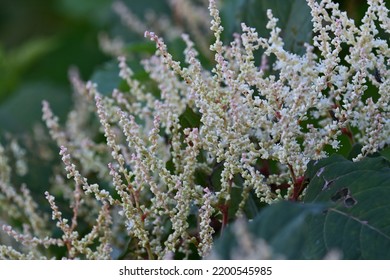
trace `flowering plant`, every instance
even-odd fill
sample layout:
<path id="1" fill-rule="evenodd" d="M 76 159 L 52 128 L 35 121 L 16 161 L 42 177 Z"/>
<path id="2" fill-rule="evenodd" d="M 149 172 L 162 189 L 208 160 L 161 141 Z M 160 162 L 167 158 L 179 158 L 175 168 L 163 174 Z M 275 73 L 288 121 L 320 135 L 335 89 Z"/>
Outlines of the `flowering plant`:
<path id="1" fill-rule="evenodd" d="M 223 231 L 230 221 L 244 217 L 253 218 L 253 209 L 282 200 L 300 201 L 305 195 L 306 187 L 305 172 L 310 161 L 322 159 L 337 151 L 347 141 L 363 145 L 352 160 L 359 161 L 390 144 L 390 83 L 388 66 L 390 55 L 388 42 L 380 37 L 377 26 L 388 35 L 390 26 L 387 8 L 382 0 L 369 0 L 367 11 L 359 27 L 331 0 L 306 0 L 312 15 L 313 41 L 305 43 L 305 52 L 301 56 L 285 49 L 278 23 L 271 10 L 267 11 L 269 38 L 261 38 L 255 29 L 241 23 L 242 34 L 235 34 L 231 44 L 224 44 L 221 38 L 223 29 L 216 1 L 210 0 L 208 4 L 213 42 L 210 47 L 213 64 L 210 70 L 202 65 L 200 55 L 189 35 L 182 35 L 185 46 L 183 63 L 175 60 L 163 39 L 153 32 L 144 33 L 157 47 L 157 53 L 141 62 L 151 80 L 143 84 L 134 78 L 134 72 L 128 65 L 120 42 L 102 36 L 102 48 L 118 56 L 119 76 L 126 83 L 108 95 L 101 94 L 94 82 L 81 82 L 75 71 L 70 74 L 75 91 L 75 105 L 63 127 L 47 102 L 43 102 L 43 118 L 52 138 L 59 147 L 67 179 L 58 174 L 53 180 L 53 187 L 44 193 L 61 234 L 51 235 L 48 223 L 38 214 L 39 209 L 25 186 L 18 191 L 10 184 L 10 169 L 2 146 L 0 150 L 0 208 L 8 210 L 1 221 L 5 233 L 21 245 L 7 246 L 8 239 L 1 237 L 0 254 L 1 258 L 54 258 L 46 248 L 57 246 L 67 248 L 63 258 L 109 259 L 115 257 L 156 259 L 202 257 L 210 256 L 217 233 Z M 195 16 L 187 19 L 195 38 L 200 39 L 204 20 L 204 11 L 197 7 Z M 128 24 L 140 32 L 145 26 L 118 2 L 114 6 Z M 56 201 L 55 191 L 69 201 L 71 210 L 66 217 Z M 183 11 L 191 1 L 171 1 Z M 202 39 L 200 49 L 205 57 L 210 56 Z M 14 219 L 22 221 L 22 225 L 11 225 Z M 100 124 L 92 121 L 94 112 Z M 261 64 L 256 62 L 261 55 Z M 104 134 L 104 143 L 99 137 Z"/>

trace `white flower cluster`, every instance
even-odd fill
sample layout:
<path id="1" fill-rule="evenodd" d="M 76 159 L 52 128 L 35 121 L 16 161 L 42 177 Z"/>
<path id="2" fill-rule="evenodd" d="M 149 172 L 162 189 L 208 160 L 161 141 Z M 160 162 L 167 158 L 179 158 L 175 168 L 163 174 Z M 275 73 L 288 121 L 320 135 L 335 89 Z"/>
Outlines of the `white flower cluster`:
<path id="1" fill-rule="evenodd" d="M 46 102 L 43 103 L 43 117 L 52 137 L 61 148 L 60 152 L 68 179 L 73 178 L 73 185 L 56 179 L 56 185 L 67 185 L 67 191 L 62 190 L 71 201 L 73 217 L 69 219 L 64 218 L 51 194 L 45 193 L 53 212 L 52 217 L 63 232 L 62 239 L 27 238 L 5 225 L 4 230 L 14 238 L 30 244 L 67 246 L 69 258 L 76 258 L 80 255 L 90 258 L 109 258 L 114 245 L 123 241 L 112 241 L 121 227 L 132 239 L 130 255 L 139 258 L 170 258 L 175 251 L 187 257 L 192 253 L 191 246 L 196 246 L 200 257 L 206 257 L 211 251 L 214 231 L 218 227 L 224 228 L 232 216 L 230 208 L 235 190 L 240 190 L 238 208 L 233 215 L 243 217 L 248 197 L 255 193 L 260 202 L 270 203 L 282 199 L 298 199 L 304 192 L 303 178 L 308 161 L 327 157 L 328 151 L 339 149 L 343 138 L 364 145 L 357 160 L 390 144 L 390 53 L 388 42 L 380 37 L 381 32 L 389 36 L 390 20 L 383 0 L 368 0 L 369 7 L 359 27 L 330 0 L 306 0 L 311 9 L 314 36 L 312 44 L 306 43 L 306 54 L 298 55 L 285 50 L 276 18 L 268 11 L 270 38 L 260 38 L 255 29 L 242 24 L 242 35 L 236 34 L 229 46 L 223 43 L 221 37 L 223 29 L 215 0 L 210 0 L 211 29 L 215 40 L 210 49 L 214 55 L 214 66 L 210 71 L 202 66 L 195 45 L 187 34 L 182 36 L 185 43 L 185 65 L 174 60 L 162 38 L 151 32 L 144 32 L 157 46 L 156 54 L 142 62 L 151 79 L 157 84 L 158 96 L 148 91 L 148 87 L 137 81 L 124 56 L 118 58 L 121 78 L 126 82 L 128 89 L 125 93 L 116 88 L 110 96 L 101 95 L 94 83 L 83 84 L 73 73 L 72 81 L 79 94 L 76 98 L 76 108 L 70 114 L 65 128 L 61 128 Z M 88 132 L 86 118 L 91 111 L 95 111 L 106 143 L 101 146 Z M 77 231 L 79 216 L 88 217 L 88 207 L 92 208 L 95 219 L 88 218 L 88 224 L 93 225 L 90 232 L 81 238 Z M 118 2 L 114 5 L 125 21 L 139 32 L 144 28 L 143 22 L 135 20 Z M 0 178 L 0 191 L 20 204 L 21 197 L 13 193 L 6 180 Z M 0 256 L 20 258 L 28 256 L 4 245 L 0 247 Z M 0 177 L 9 178 L 9 170 L 0 148 Z M 185 126 L 180 118 L 189 111 L 201 120 Z M 196 37 L 203 14 L 197 10 L 196 20 L 188 22 Z M 189 1 L 171 1 L 178 11 L 188 10 Z M 102 182 L 89 184 L 85 175 L 92 172 Z M 196 227 L 188 220 L 195 215 Z M 261 66 L 255 64 L 257 56 L 261 57 Z M 277 60 L 268 66 L 271 56 Z M 97 239 L 99 246 L 90 249 Z M 35 216 L 33 221 L 42 222 Z"/>
<path id="2" fill-rule="evenodd" d="M 390 142 L 390 136 L 389 49 L 388 42 L 379 37 L 378 24 L 384 33 L 390 33 L 388 12 L 383 1 L 368 1 L 369 7 L 359 27 L 331 1 L 308 1 L 312 14 L 314 36 L 312 45 L 306 43 L 306 53 L 302 56 L 291 53 L 284 49 L 276 18 L 268 11 L 270 38 L 259 38 L 255 29 L 242 24 L 242 33 L 229 45 L 224 45 L 221 40 L 221 21 L 215 1 L 211 0 L 209 6 L 212 18 L 211 29 L 214 33 L 215 41 L 210 48 L 215 54 L 215 67 L 210 72 L 202 68 L 189 37 L 183 37 L 188 46 L 185 52 L 188 67 L 183 67 L 172 59 L 162 39 L 149 31 L 144 34 L 156 43 L 158 51 L 153 60 L 153 68 L 148 64 L 150 72 L 161 74 L 164 67 L 166 73 L 158 80 L 161 89 L 175 82 L 175 90 L 183 96 L 176 105 L 165 105 L 178 111 L 184 104 L 201 115 L 200 136 L 202 149 L 206 151 L 209 159 L 223 163 L 224 168 L 221 175 L 221 190 L 216 196 L 229 200 L 232 179 L 239 173 L 245 180 L 242 187 L 254 189 L 261 200 L 270 203 L 281 196 L 271 191 L 270 185 L 286 180 L 290 186 L 288 196 L 297 198 L 298 194 L 293 194 L 294 188 L 299 189 L 308 161 L 328 156 L 327 149 L 338 150 L 343 134 L 353 143 L 358 142 L 364 146 L 355 161 L 382 148 Z M 264 176 L 257 167 L 259 160 L 269 160 L 277 162 L 280 166 L 280 173 L 275 176 Z M 266 74 L 263 67 L 255 66 L 255 55 L 263 49 L 263 66 L 270 55 L 277 57 L 272 69 L 276 74 Z M 366 93 L 369 87 L 374 88 L 375 94 Z M 176 101 L 172 97 L 165 102 Z"/>

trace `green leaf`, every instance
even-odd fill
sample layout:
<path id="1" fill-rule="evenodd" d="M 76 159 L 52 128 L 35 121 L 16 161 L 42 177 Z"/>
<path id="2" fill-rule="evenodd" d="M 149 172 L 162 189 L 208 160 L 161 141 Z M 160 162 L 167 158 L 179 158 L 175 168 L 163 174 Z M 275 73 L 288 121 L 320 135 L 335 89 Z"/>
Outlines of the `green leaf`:
<path id="1" fill-rule="evenodd" d="M 60 119 L 61 122 L 65 120 L 67 112 L 70 109 L 71 101 L 68 88 L 63 87 L 43 81 L 39 81 L 32 83 L 26 83 L 4 102 L 0 106 L 0 130 L 3 134 L 4 132 L 19 133 L 24 133 L 31 130 L 36 122 L 42 123 L 42 100 L 48 100 L 53 111 Z"/>
<path id="2" fill-rule="evenodd" d="M 90 80 L 98 85 L 98 90 L 103 94 L 108 95 L 112 93 L 113 89 L 119 88 L 120 84 L 121 84 L 122 80 L 119 76 L 119 69 L 118 62 L 113 60 L 106 63 L 97 69 L 93 74 Z"/>
<path id="3" fill-rule="evenodd" d="M 195 128 L 199 127 L 200 123 L 200 119 L 201 117 L 198 113 L 194 112 L 191 108 L 187 107 L 185 111 L 183 113 L 179 118 L 179 122 L 183 129 L 184 128 Z"/>
<path id="4" fill-rule="evenodd" d="M 129 55 L 132 55 L 136 53 L 145 54 L 147 54 L 151 55 L 155 53 L 156 49 L 156 45 L 154 43 L 150 42 L 132 42 L 134 43 L 130 43 L 125 46 L 124 49 Z"/>
<path id="5" fill-rule="evenodd" d="M 390 147 L 388 147 L 384 148 L 384 149 L 380 151 L 380 154 L 388 160 L 390 161 Z"/>
<path id="6" fill-rule="evenodd" d="M 357 157 L 361 152 L 361 150 L 363 146 L 359 143 L 355 144 L 354 144 L 351 149 L 349 153 L 347 158 L 349 159 L 347 160 L 352 160 L 352 159 Z"/>
<path id="7" fill-rule="evenodd" d="M 309 216 L 320 213 L 326 208 L 322 205 L 318 204 L 299 204 L 286 201 L 283 201 L 264 208 L 256 218 L 248 224 L 248 231 L 256 240 L 263 239 L 271 247 L 274 258 L 278 257 L 284 257 L 290 259 L 297 259 L 301 258 L 301 249 L 304 245 L 308 237 L 308 226 L 305 222 Z M 234 229 L 234 223 L 227 228 L 220 239 L 216 241 L 215 250 L 218 256 L 223 259 L 234 259 L 236 252 L 240 250 L 240 236 L 237 236 Z"/>
<path id="8" fill-rule="evenodd" d="M 285 44 L 284 48 L 289 51 L 298 54 L 303 54 L 305 51 L 304 44 L 305 42 L 309 43 L 312 35 L 312 27 L 310 9 L 305 0 L 247 0 L 241 11 L 242 16 L 241 21 L 244 21 L 248 25 L 256 28 L 260 36 L 267 38 L 269 37 L 269 30 L 266 29 L 268 19 L 266 14 L 268 9 L 271 9 L 274 16 L 279 19 L 277 26 L 282 29 L 281 36 Z"/>
<path id="9" fill-rule="evenodd" d="M 91 81 L 98 85 L 98 89 L 102 94 L 106 95 L 110 95 L 114 89 L 118 89 L 125 92 L 129 90 L 129 86 L 119 75 L 120 70 L 118 64 L 120 63 L 116 60 L 112 60 L 105 63 L 96 70 L 91 77 Z M 137 80 L 145 85 L 146 85 L 149 80 L 149 76 L 147 72 L 143 69 L 137 61 L 127 61 L 127 64 L 133 72 L 132 79 Z"/>
<path id="10" fill-rule="evenodd" d="M 390 203 L 390 162 L 385 158 L 381 156 L 366 158 L 358 162 L 352 162 L 338 155 L 334 155 L 325 159 L 309 163 L 306 177 L 310 180 L 303 203 L 282 202 L 265 207 L 260 213 L 248 226 L 249 233 L 255 238 L 265 240 L 270 247 L 275 257 L 279 255 L 289 259 L 322 259 L 332 250 L 339 250 L 343 259 L 390 259 Z M 236 250 L 240 248 L 239 240 L 231 226 L 224 234 L 221 239 L 216 241 L 216 250 L 218 255 L 223 258 L 233 258 Z"/>
<path id="11" fill-rule="evenodd" d="M 74 0 L 61 0 L 56 3 L 58 11 L 71 18 L 87 20 L 92 23 L 98 26 L 102 25 L 108 21 L 110 16 L 109 12 L 111 8 L 112 1 L 108 0 L 83 1 Z"/>
<path id="12" fill-rule="evenodd" d="M 390 259 L 390 217 L 390 206 L 388 202 L 390 198 L 390 162 L 382 157 L 366 158 L 359 162 L 352 162 L 337 156 L 333 156 L 328 159 L 314 163 L 309 167 L 311 176 L 304 203 L 321 202 L 332 203 L 324 215 L 315 217 L 308 221 L 311 234 L 306 249 L 306 254 L 312 258 L 320 258 L 326 252 L 333 248 L 341 250 L 345 259 Z"/>
<path id="13" fill-rule="evenodd" d="M 21 80 L 21 75 L 29 69 L 33 64 L 51 51 L 56 47 L 57 43 L 56 39 L 45 38 L 40 39 L 33 39 L 25 43 L 14 50 L 6 52 L 0 47 L 0 70 L 2 74 L 0 77 L 0 101 L 2 101 L 9 97 L 14 89 Z"/>
<path id="14" fill-rule="evenodd" d="M 234 32 L 239 32 L 240 30 L 240 19 L 244 18 L 243 17 L 241 13 L 243 10 L 246 0 L 223 0 L 222 3 L 220 10 L 222 25 L 224 27 L 223 36 L 226 41 L 230 41 L 232 39 L 231 37 Z"/>

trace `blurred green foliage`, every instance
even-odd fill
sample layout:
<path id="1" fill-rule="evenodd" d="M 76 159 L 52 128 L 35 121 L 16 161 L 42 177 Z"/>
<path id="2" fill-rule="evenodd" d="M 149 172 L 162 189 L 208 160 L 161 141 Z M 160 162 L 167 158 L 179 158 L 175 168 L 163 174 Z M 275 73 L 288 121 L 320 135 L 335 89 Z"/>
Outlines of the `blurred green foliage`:
<path id="1" fill-rule="evenodd" d="M 71 103 L 70 96 L 71 90 L 67 75 L 69 67 L 73 65 L 79 69 L 83 78 L 88 78 L 92 73 L 95 67 L 107 59 L 99 50 L 97 39 L 98 32 L 107 27 L 109 20 L 110 0 L 90 1 L 71 1 L 67 0 L 55 1 L 31 0 L 2 0 L 0 4 L 0 69 L 1 73 L 0 80 L 0 132 L 9 131 L 13 133 L 23 133 L 29 131 L 33 124 L 41 119 L 41 99 L 53 100 L 55 112 L 64 117 Z"/>
<path id="2" fill-rule="evenodd" d="M 279 19 L 278 26 L 282 31 L 281 35 L 285 44 L 285 48 L 294 53 L 301 54 L 305 53 L 304 42 L 310 42 L 312 29 L 310 9 L 306 4 L 306 0 L 275 0 L 271 1 L 267 0 L 242 0 L 238 1 L 230 0 L 225 0 L 225 4 L 222 10 L 222 16 L 225 20 L 225 35 L 230 41 L 232 33 L 241 30 L 240 23 L 243 22 L 249 26 L 255 27 L 261 37 L 268 38 L 270 31 L 265 28 L 268 22 L 267 10 L 271 9 L 274 16 Z M 233 22 L 231 18 L 237 18 Z"/>

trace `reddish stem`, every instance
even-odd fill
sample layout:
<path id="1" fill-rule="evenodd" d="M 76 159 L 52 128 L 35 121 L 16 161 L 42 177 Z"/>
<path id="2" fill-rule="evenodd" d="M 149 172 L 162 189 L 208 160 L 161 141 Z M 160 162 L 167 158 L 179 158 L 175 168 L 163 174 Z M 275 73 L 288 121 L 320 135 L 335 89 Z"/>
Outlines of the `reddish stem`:
<path id="1" fill-rule="evenodd" d="M 352 145 L 353 145 L 355 141 L 354 142 L 354 138 L 351 130 L 347 127 L 348 128 L 342 128 L 341 130 L 342 134 L 346 135 L 348 138 L 351 144 Z"/>
<path id="2" fill-rule="evenodd" d="M 304 184 L 305 179 L 304 176 L 301 176 L 297 178 L 294 183 L 294 186 L 292 195 L 291 195 L 289 200 L 292 201 L 298 201 L 299 197 L 302 193 L 306 186 L 306 184 Z"/>
<path id="3" fill-rule="evenodd" d="M 228 204 L 223 204 L 225 205 L 220 205 L 219 208 L 222 214 L 222 226 L 221 231 L 222 233 L 224 229 L 228 223 L 228 211 L 229 207 Z"/>

